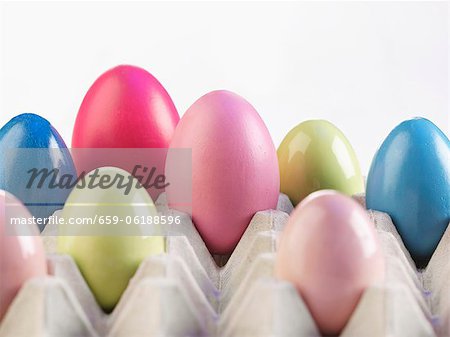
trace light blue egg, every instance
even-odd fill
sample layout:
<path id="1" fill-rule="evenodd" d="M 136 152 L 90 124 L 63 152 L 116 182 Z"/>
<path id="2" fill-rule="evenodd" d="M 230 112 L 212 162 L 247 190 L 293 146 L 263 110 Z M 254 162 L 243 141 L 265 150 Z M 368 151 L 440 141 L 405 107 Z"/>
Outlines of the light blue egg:
<path id="1" fill-rule="evenodd" d="M 46 219 L 56 210 L 62 208 L 71 190 L 68 178 L 73 177 L 72 182 L 76 181 L 76 171 L 70 153 L 61 137 L 46 119 L 34 114 L 21 114 L 10 120 L 0 131 L 0 189 L 4 189 L 19 198 L 36 218 Z M 39 188 L 41 176 L 36 176 L 32 184 L 30 184 L 32 177 L 33 169 L 48 169 L 47 173 L 56 168 L 54 184 L 51 184 L 52 173 Z M 64 189 L 58 186 L 65 174 L 64 183 Z M 44 224 L 39 224 L 40 230 L 44 229 Z"/>
<path id="2" fill-rule="evenodd" d="M 418 266 L 423 267 L 427 264 L 444 233 L 450 221 L 450 141 L 443 132 L 429 120 L 422 118 L 416 118 L 403 122 L 392 130 L 379 149 L 372 162 L 367 181 L 366 200 L 367 208 L 385 212 L 390 215 L 404 243 Z"/>

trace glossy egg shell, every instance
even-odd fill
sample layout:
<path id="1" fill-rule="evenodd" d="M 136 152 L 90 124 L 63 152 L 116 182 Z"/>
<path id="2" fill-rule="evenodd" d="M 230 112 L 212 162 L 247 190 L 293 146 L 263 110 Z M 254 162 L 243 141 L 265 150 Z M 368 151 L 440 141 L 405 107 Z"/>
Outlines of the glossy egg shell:
<path id="1" fill-rule="evenodd" d="M 211 253 L 216 254 L 228 254 L 234 249 L 254 214 L 258 211 L 276 208 L 279 191 L 279 176 L 276 152 L 269 133 L 264 123 L 254 108 L 243 97 L 228 91 L 221 90 L 208 93 L 196 101 L 186 112 L 177 127 L 170 148 L 192 148 L 192 219 Z M 173 188 L 167 188 L 169 205 L 182 210 L 186 210 L 172 203 Z"/>
<path id="2" fill-rule="evenodd" d="M 62 208 L 70 192 L 69 188 L 51 188 L 48 180 L 41 188 L 37 184 L 37 180 L 29 189 L 27 186 L 31 177 L 28 171 L 34 168 L 41 169 L 45 168 L 49 170 L 55 169 L 59 170 L 57 183 L 64 174 L 76 179 L 76 172 L 71 155 L 62 138 L 56 130 L 46 119 L 34 114 L 21 114 L 10 120 L 0 131 L 0 185 L 0 189 L 6 190 L 14 195 L 23 202 L 34 216 L 41 218 L 46 218 L 53 214 L 55 210 Z"/>
<path id="3" fill-rule="evenodd" d="M 157 216 L 156 208 L 151 198 L 144 188 L 135 188 L 137 180 L 133 180 L 133 187 L 127 195 L 115 185 L 105 189 L 100 187 L 90 188 L 75 188 L 70 195 L 61 215 L 65 220 L 66 225 L 60 225 L 58 229 L 58 251 L 63 254 L 67 254 L 73 257 L 97 301 L 104 311 L 111 312 L 119 300 L 129 281 L 136 271 L 141 262 L 148 256 L 165 252 L 165 241 L 163 237 L 155 234 L 146 224 L 142 218 L 153 217 Z M 129 177 L 129 173 L 120 169 L 111 167 L 99 168 L 99 180 L 107 176 L 113 178 L 118 174 Z M 93 219 L 96 221 L 75 227 L 68 223 L 72 219 Z M 119 219 L 118 226 L 108 223 L 107 217 Z M 139 223 L 135 224 L 135 218 Z"/>
<path id="4" fill-rule="evenodd" d="M 73 133 L 72 146 L 78 148 L 168 148 L 175 128 L 179 120 L 179 115 L 168 93 L 156 78 L 144 69 L 128 65 L 121 65 L 107 71 L 97 79 L 86 94 L 78 112 Z"/>
<path id="5" fill-rule="evenodd" d="M 1 279 L 0 286 L 0 322 L 7 311 L 9 306 L 23 285 L 29 280 L 35 277 L 42 277 L 46 275 L 47 271 L 47 265 L 43 246 L 38 228 L 35 224 L 31 224 L 21 225 L 19 230 L 17 225 L 11 225 L 11 218 L 20 218 L 28 220 L 32 217 L 23 204 L 13 196 L 7 192 L 0 190 L 0 275 Z"/>
<path id="6" fill-rule="evenodd" d="M 358 160 L 350 143 L 342 132 L 330 122 L 323 120 L 309 120 L 298 125 L 287 134 L 280 145 L 277 152 L 279 164 L 281 184 L 281 192 L 287 194 L 294 205 L 298 204 L 301 200 L 314 191 L 325 189 L 332 189 L 337 190 L 347 195 L 351 195 L 364 192 L 364 181 Z"/>
<path id="7" fill-rule="evenodd" d="M 366 203 L 368 208 L 388 213 L 391 217 L 404 243 L 418 266 L 422 267 L 427 264 L 445 231 L 450 221 L 450 142 L 443 132 L 430 121 L 422 118 L 416 118 L 403 122 L 393 129 L 384 141 L 375 155 L 371 165 L 367 180 Z"/>
<path id="8" fill-rule="evenodd" d="M 384 277 L 384 260 L 373 224 L 363 208 L 351 198 L 334 191 L 317 191 L 304 199 L 294 210 L 281 236 L 276 259 L 275 273 L 278 278 L 292 283 L 296 287 L 309 309 L 322 334 L 327 335 L 338 335 L 345 326 L 365 289 L 376 282 L 382 281 Z"/>

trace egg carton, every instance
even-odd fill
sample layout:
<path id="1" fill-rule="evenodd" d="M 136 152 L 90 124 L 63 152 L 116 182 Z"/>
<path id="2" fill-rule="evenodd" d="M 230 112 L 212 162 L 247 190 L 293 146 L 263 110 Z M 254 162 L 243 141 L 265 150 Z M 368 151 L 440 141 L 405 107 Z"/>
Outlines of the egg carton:
<path id="1" fill-rule="evenodd" d="M 426 309 L 437 335 L 441 337 L 450 337 L 450 223 L 447 228 L 428 264 L 425 269 L 417 269 L 411 257 L 393 223 L 389 215 L 381 212 L 369 210 L 369 214 L 375 224 L 379 236 L 384 250 L 387 256 L 397 256 L 396 272 L 400 271 L 414 283 L 425 299 Z"/>
<path id="2" fill-rule="evenodd" d="M 167 236 L 166 241 L 167 253 L 150 257 L 142 263 L 115 309 L 110 315 L 106 315 L 99 307 L 76 265 L 71 257 L 56 254 L 57 227 L 48 225 L 43 233 L 44 245 L 49 256 L 49 266 L 52 276 L 42 279 L 33 280 L 26 284 L 17 296 L 0 327 L 0 336 L 104 336 L 165 336 L 214 335 L 217 328 L 219 305 L 225 302 L 220 300 L 221 291 L 231 294 L 234 288 L 239 286 L 247 270 L 261 253 L 270 251 L 274 252 L 276 247 L 276 232 L 281 231 L 287 221 L 292 206 L 287 197 L 281 195 L 277 210 L 260 211 L 253 217 L 246 231 L 224 267 L 220 269 L 209 252 L 188 215 L 167 208 L 164 194 L 156 202 L 159 212 L 167 215 L 180 216 L 181 222 L 167 229 L 172 235 Z M 18 320 L 24 315 L 34 319 L 27 324 L 18 324 Z M 154 313 L 153 320 L 148 318 L 149 313 Z"/>
<path id="3" fill-rule="evenodd" d="M 287 221 L 292 206 L 286 196 L 280 195 L 277 211 L 262 211 L 255 215 L 235 250 L 224 267 L 219 268 L 200 237 L 189 216 L 167 208 L 163 196 L 156 202 L 160 212 L 181 216 L 181 224 L 171 229 L 176 235 L 167 237 L 167 253 L 147 258 L 140 266 L 114 311 L 109 316 L 102 312 L 72 259 L 68 256 L 54 254 L 55 238 L 49 235 L 43 238 L 49 253 L 49 265 L 53 276 L 29 281 L 17 296 L 0 327 L 0 336 L 29 337 L 39 336 L 96 337 L 131 336 L 321 336 L 303 301 L 291 284 L 275 280 L 273 276 L 277 238 Z M 368 211 L 376 226 L 386 257 L 386 282 L 374 285 L 366 290 L 341 336 L 345 337 L 396 336 L 448 336 L 449 310 L 449 274 L 448 253 L 450 230 L 446 232 L 426 271 L 417 271 L 394 226 L 386 214 Z M 52 234 L 52 228 L 48 228 L 47 234 Z"/>
<path id="4" fill-rule="evenodd" d="M 368 214 L 375 224 L 386 261 L 386 277 L 384 283 L 372 285 L 363 294 L 358 305 L 340 336 L 345 337 L 378 337 L 382 336 L 417 337 L 435 336 L 446 337 L 450 336 L 450 319 L 449 315 L 450 301 L 450 258 L 450 227 L 448 228 L 425 270 L 417 270 L 389 216 L 385 213 L 368 210 Z M 248 279 L 254 278 L 254 287 L 242 288 L 235 294 L 236 302 L 235 307 L 230 306 L 223 314 L 219 322 L 219 336 L 321 336 L 306 306 L 291 284 L 274 280 L 272 276 L 275 259 L 273 253 L 266 256 L 266 268 L 268 272 L 263 279 L 261 274 L 255 278 L 249 272 Z M 364 205 L 364 198 L 359 196 L 355 198 Z"/>

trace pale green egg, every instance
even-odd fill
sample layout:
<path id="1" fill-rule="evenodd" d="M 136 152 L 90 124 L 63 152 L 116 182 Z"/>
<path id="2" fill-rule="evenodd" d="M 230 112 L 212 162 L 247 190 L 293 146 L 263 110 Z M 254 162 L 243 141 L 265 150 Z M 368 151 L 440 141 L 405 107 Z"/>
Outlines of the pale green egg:
<path id="1" fill-rule="evenodd" d="M 62 212 L 62 217 L 66 223 L 58 226 L 58 253 L 71 255 L 74 259 L 97 301 L 104 311 L 109 312 L 113 310 L 141 262 L 148 256 L 163 253 L 165 249 L 165 240 L 158 229 L 153 223 L 158 215 L 156 208 L 145 188 L 138 188 L 137 179 L 130 177 L 128 172 L 117 168 L 107 167 L 98 169 L 97 184 L 101 178 L 107 181 L 110 176 L 109 183 L 99 186 L 89 186 L 87 182 L 83 187 L 79 181 L 79 187 L 74 188 L 69 197 Z M 121 184 L 111 182 L 118 177 L 125 177 Z M 129 191 L 124 186 L 129 183 Z"/>
<path id="2" fill-rule="evenodd" d="M 308 120 L 298 125 L 289 132 L 283 140 L 277 151 L 280 174 L 280 192 L 287 194 L 295 206 L 308 195 L 314 191 L 326 189 L 333 189 L 350 196 L 355 194 L 364 192 L 364 182 L 357 157 L 350 143 L 342 132 L 330 122 L 323 120 Z"/>

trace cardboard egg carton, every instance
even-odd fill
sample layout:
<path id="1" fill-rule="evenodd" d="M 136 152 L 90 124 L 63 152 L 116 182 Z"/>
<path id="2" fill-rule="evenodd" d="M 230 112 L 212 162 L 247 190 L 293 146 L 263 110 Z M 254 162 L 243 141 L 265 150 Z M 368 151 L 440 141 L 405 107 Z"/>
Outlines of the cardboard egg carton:
<path id="1" fill-rule="evenodd" d="M 249 226 L 226 264 L 223 268 L 219 268 L 209 252 L 188 215 L 167 208 L 163 194 L 156 203 L 159 211 L 167 215 L 181 216 L 181 223 L 166 229 L 171 235 L 166 237 L 167 253 L 147 258 L 141 265 L 112 313 L 108 316 L 100 309 L 74 261 L 70 256 L 56 254 L 57 227 L 47 226 L 43 234 L 44 245 L 48 254 L 49 266 L 52 276 L 42 279 L 35 279 L 25 285 L 11 306 L 0 328 L 0 336 L 69 336 L 96 336 L 208 336 L 215 335 L 219 318 L 218 312 L 221 302 L 220 295 L 222 291 L 232 294 L 238 286 L 255 259 L 263 252 L 274 252 L 276 248 L 276 232 L 281 231 L 287 221 L 292 206 L 285 196 L 280 197 L 278 209 L 259 212 L 253 217 Z M 23 315 L 31 318 L 25 326 L 21 324 Z"/>
<path id="2" fill-rule="evenodd" d="M 147 258 L 141 265 L 112 313 L 107 315 L 99 308 L 91 292 L 71 257 L 55 254 L 55 228 L 47 228 L 44 242 L 49 254 L 49 265 L 53 276 L 29 281 L 17 296 L 0 327 L 0 337 L 68 336 L 77 337 L 205 336 L 321 336 L 305 304 L 291 284 L 275 280 L 273 276 L 277 239 L 287 220 L 292 207 L 287 197 L 281 194 L 277 210 L 259 212 L 253 218 L 242 238 L 224 267 L 219 268 L 203 242 L 189 216 L 167 208 L 163 194 L 156 203 L 160 213 L 181 216 L 181 224 L 170 228 L 171 235 L 166 238 L 167 253 Z M 386 257 L 386 282 L 374 285 L 366 290 L 341 336 L 346 337 L 417 336 L 424 337 L 449 336 L 449 297 L 449 266 L 450 228 L 446 232 L 426 271 L 417 271 L 389 217 L 384 213 L 368 211 L 376 226 Z M 357 197 L 362 204 L 365 198 Z"/>
<path id="3" fill-rule="evenodd" d="M 381 284 L 375 284 L 366 290 L 340 337 L 378 337 L 382 336 L 417 337 L 435 336 L 450 337 L 448 309 L 450 305 L 449 289 L 450 285 L 449 273 L 450 269 L 449 249 L 450 245 L 450 226 L 446 231 L 426 270 L 417 270 L 390 218 L 387 214 L 368 210 L 369 215 L 375 224 L 386 259 L 386 280 Z M 249 272 L 247 281 L 244 285 L 253 278 L 253 286 L 246 289 L 242 288 L 238 290 L 228 308 L 223 314 L 219 323 L 219 336 L 321 336 L 306 306 L 291 284 L 274 280 L 272 276 L 275 258 L 273 254 L 260 257 L 258 263 L 263 264 L 268 271 L 264 278 L 261 274 L 256 278 Z"/>
<path id="4" fill-rule="evenodd" d="M 417 269 L 410 255 L 402 241 L 389 215 L 385 213 L 368 210 L 369 214 L 375 224 L 384 249 L 386 253 L 392 256 L 397 256 L 397 271 L 401 269 L 403 274 L 409 278 L 409 283 L 413 282 L 424 297 L 427 310 L 429 317 L 438 336 L 442 337 L 446 337 L 450 336 L 450 223 L 441 239 L 426 268 L 421 270 Z"/>

